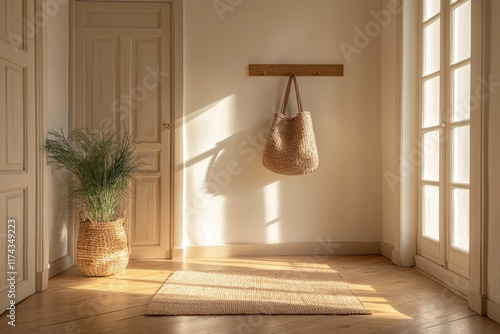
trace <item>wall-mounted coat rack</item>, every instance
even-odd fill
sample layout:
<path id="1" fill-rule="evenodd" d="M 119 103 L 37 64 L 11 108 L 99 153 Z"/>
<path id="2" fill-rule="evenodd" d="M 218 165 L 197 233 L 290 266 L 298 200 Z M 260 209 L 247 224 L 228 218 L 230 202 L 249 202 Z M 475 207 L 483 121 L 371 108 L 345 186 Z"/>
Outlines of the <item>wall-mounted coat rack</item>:
<path id="1" fill-rule="evenodd" d="M 343 76 L 344 66 L 336 64 L 322 64 L 318 65 L 310 64 L 249 64 L 249 76 L 289 76 L 292 72 L 297 76 Z"/>

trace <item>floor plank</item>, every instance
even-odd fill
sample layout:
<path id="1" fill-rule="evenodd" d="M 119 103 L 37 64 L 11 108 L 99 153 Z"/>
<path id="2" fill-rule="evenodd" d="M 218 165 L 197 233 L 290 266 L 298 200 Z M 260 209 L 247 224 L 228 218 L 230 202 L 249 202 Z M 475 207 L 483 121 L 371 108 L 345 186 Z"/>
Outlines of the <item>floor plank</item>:
<path id="1" fill-rule="evenodd" d="M 51 279 L 47 291 L 33 295 L 16 306 L 16 327 L 8 326 L 5 314 L 1 316 L 0 333 L 173 333 L 185 334 L 214 333 L 220 334 L 233 333 L 281 333 L 285 334 L 304 333 L 417 333 L 426 334 L 449 333 L 500 333 L 500 325 L 469 310 L 465 300 L 411 268 L 398 268 L 382 256 L 335 256 L 329 257 L 298 256 L 292 257 L 231 258 L 227 259 L 187 259 L 183 261 L 131 261 L 125 272 L 111 277 L 101 278 L 82 277 L 75 267 Z M 352 290 L 373 314 L 368 316 L 224 316 L 145 317 L 144 313 L 152 297 L 172 272 L 178 270 L 260 269 L 317 268 L 332 268 L 339 271 Z"/>

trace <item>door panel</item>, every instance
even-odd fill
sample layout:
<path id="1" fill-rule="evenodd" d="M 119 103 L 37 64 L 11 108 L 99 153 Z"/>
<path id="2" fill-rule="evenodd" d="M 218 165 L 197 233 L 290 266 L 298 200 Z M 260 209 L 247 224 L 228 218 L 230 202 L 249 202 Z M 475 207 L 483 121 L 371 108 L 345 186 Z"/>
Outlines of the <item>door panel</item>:
<path id="1" fill-rule="evenodd" d="M 134 185 L 133 190 L 133 194 L 136 199 L 135 201 L 131 203 L 131 214 L 132 218 L 131 223 L 131 227 L 132 233 L 131 238 L 133 246 L 142 246 L 159 245 L 160 241 L 160 235 L 161 231 L 160 220 L 158 216 L 160 209 L 157 205 L 161 202 L 161 186 L 159 177 L 155 177 L 151 180 L 141 179 L 141 186 Z"/>
<path id="2" fill-rule="evenodd" d="M 133 37 L 131 43 L 132 52 L 131 57 L 131 62 L 132 80 L 130 89 L 135 111 L 132 115 L 133 133 L 137 142 L 157 143 L 161 143 L 161 129 L 162 109 L 160 95 L 158 90 L 155 86 L 156 82 L 152 75 L 160 62 L 160 37 L 155 37 L 147 38 L 143 37 L 139 38 Z"/>
<path id="3" fill-rule="evenodd" d="M 25 189 L 18 189 L 8 192 L 4 192 L 1 197 L 2 205 L 2 212 L 6 212 L 7 217 L 16 219 L 15 234 L 16 238 L 15 243 L 16 247 L 15 258 L 24 258 L 24 231 L 27 227 L 25 225 L 26 221 L 24 211 L 25 206 L 26 208 L 26 202 Z M 22 281 L 26 279 L 23 266 L 16 266 L 16 269 L 18 280 Z"/>
<path id="4" fill-rule="evenodd" d="M 171 65 L 170 56 L 170 3 L 100 3 L 79 1 L 76 5 L 76 103 L 75 126 L 80 127 L 84 126 L 93 129 L 114 129 L 120 133 L 128 130 L 137 146 L 137 153 L 145 155 L 144 159 L 150 163 L 149 169 L 154 171 L 152 176 L 139 179 L 140 185 L 132 183 L 132 200 L 127 200 L 124 204 L 130 235 L 132 258 L 170 258 L 170 132 L 165 124 L 170 124 L 171 86 L 169 73 Z"/>
<path id="5" fill-rule="evenodd" d="M 23 36 L 23 24 L 22 20 L 23 14 L 23 7 L 26 8 L 26 1 L 12 0 L 0 0 L 0 6 L 1 20 L 4 24 L 0 24 L 0 38 L 10 44 L 21 51 L 24 47 L 22 38 L 16 38 L 19 36 Z"/>
<path id="6" fill-rule="evenodd" d="M 120 70 L 119 72 L 120 63 L 119 36 L 90 36 L 86 38 L 85 43 L 86 50 L 85 83 L 85 97 L 84 101 L 85 105 L 85 126 L 91 129 L 98 129 L 104 125 L 102 120 L 109 120 L 104 126 L 115 128 L 119 126 L 114 101 L 119 97 L 120 83 Z"/>
<path id="7" fill-rule="evenodd" d="M 34 1 L 0 0 L 0 267 L 0 307 L 4 310 L 11 301 L 17 303 L 35 292 L 35 209 L 36 194 L 35 181 L 36 173 L 34 85 L 34 42 L 32 38 L 28 38 L 22 22 L 33 22 Z M 12 295 L 11 287 L 6 280 L 12 276 L 16 276 L 15 296 Z"/>
<path id="8" fill-rule="evenodd" d="M 84 5 L 80 6 L 85 8 L 84 19 L 86 28 L 124 28 L 128 29 L 133 28 L 162 28 L 162 18 L 163 12 L 158 10 L 158 6 L 152 7 L 147 4 L 136 6 L 137 5 L 121 4 L 104 4 L 101 6 Z"/>
<path id="9" fill-rule="evenodd" d="M 24 77 L 23 68 L 0 58 L 0 70 L 3 79 L 0 83 L 0 101 L 5 101 L 1 106 L 0 126 L 3 137 L 0 146 L 0 169 L 3 171 L 24 171 L 24 161 L 25 143 L 24 138 L 25 134 L 23 126 L 25 122 L 24 111 Z"/>

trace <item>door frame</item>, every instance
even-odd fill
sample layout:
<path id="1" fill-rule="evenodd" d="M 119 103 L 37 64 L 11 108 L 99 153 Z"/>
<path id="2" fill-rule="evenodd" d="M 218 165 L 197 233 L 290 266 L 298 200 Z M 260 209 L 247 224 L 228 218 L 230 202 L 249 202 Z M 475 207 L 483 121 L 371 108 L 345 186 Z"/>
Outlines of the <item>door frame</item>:
<path id="1" fill-rule="evenodd" d="M 38 222 L 36 229 L 36 246 L 35 251 L 36 257 L 35 261 L 36 271 L 36 291 L 40 293 L 48 288 L 50 252 L 49 243 L 49 223 L 44 217 L 45 210 L 44 195 L 44 177 L 47 166 L 46 161 L 46 155 L 44 151 L 38 148 L 36 162 L 37 166 L 36 175 L 36 211 L 35 215 Z M 35 84 L 36 132 L 35 137 L 36 143 L 36 147 L 41 148 L 44 144 L 47 131 L 47 62 L 47 48 L 46 44 L 47 40 L 47 32 L 46 25 L 41 24 L 36 30 L 35 41 Z M 35 0 L 35 16 L 39 13 L 43 13 L 43 7 L 45 0 Z"/>
<path id="2" fill-rule="evenodd" d="M 107 0 L 107 2 L 116 2 L 163 3 L 170 3 L 172 7 L 171 14 L 171 71 L 172 75 L 171 116 L 172 123 L 171 127 L 170 158 L 170 194 L 171 207 L 170 216 L 170 243 L 172 259 L 183 259 L 183 221 L 184 217 L 183 202 L 184 195 L 183 191 L 185 182 L 183 160 L 183 85 L 183 0 Z M 75 128 L 75 99 L 76 95 L 74 81 L 76 77 L 76 44 L 76 1 L 83 1 L 91 2 L 99 0 L 69 0 L 69 7 L 69 99 L 69 129 Z M 75 264 L 76 242 L 72 242 L 73 246 L 72 259 L 72 264 Z M 75 227 L 70 238 L 75 241 L 77 237 L 77 230 Z M 73 211 L 70 215 L 72 221 L 77 221 L 77 213 Z"/>
<path id="3" fill-rule="evenodd" d="M 71 267 L 74 263 L 74 248 L 71 237 L 73 226 L 68 225 L 69 235 L 68 254 L 52 263 L 50 261 L 50 230 L 51 232 L 49 207 L 50 203 L 46 201 L 45 190 L 49 182 L 46 175 L 51 175 L 50 168 L 47 163 L 47 157 L 45 151 L 42 149 L 45 143 L 49 129 L 47 124 L 49 119 L 50 113 L 48 106 L 48 67 L 47 26 L 46 21 L 51 15 L 47 6 L 51 0 L 34 0 L 35 4 L 35 17 L 45 18 L 36 27 L 34 39 L 35 49 L 35 101 L 36 115 L 35 137 L 37 150 L 36 162 L 37 166 L 36 177 L 36 219 L 37 223 L 36 230 L 35 263 L 36 268 L 35 272 L 36 292 L 42 292 L 48 288 L 48 280 L 57 274 Z"/>

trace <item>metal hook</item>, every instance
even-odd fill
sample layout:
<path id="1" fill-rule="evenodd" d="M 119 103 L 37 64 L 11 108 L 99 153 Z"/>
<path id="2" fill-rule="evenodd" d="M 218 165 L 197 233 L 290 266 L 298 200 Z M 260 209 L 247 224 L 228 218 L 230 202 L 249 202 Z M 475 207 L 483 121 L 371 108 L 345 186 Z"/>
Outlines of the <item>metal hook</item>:
<path id="1" fill-rule="evenodd" d="M 266 76 L 267 72 L 267 70 L 264 70 L 263 76 Z"/>
<path id="2" fill-rule="evenodd" d="M 320 76 L 322 75 L 322 72 L 320 70 L 317 75 Z"/>

